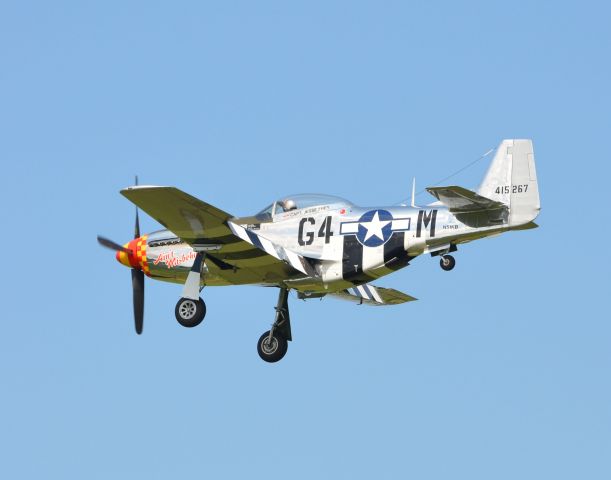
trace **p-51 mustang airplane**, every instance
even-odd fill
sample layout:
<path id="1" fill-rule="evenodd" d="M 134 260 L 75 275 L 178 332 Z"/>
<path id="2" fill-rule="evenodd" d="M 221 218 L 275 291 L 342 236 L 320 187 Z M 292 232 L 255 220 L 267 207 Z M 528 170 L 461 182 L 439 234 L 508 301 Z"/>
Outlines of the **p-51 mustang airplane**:
<path id="1" fill-rule="evenodd" d="M 116 251 L 117 260 L 132 270 L 134 314 L 137 334 L 142 333 L 144 298 L 144 275 L 158 280 L 184 284 L 182 295 L 175 308 L 176 320 L 185 327 L 194 327 L 204 320 L 206 306 L 199 294 L 205 286 L 254 284 L 279 287 L 274 325 L 258 340 L 258 354 L 266 362 L 275 362 L 283 358 L 292 339 L 288 303 L 288 290 L 295 290 L 299 299 L 318 298 L 328 295 L 371 305 L 394 305 L 416 299 L 396 290 L 373 286 L 370 282 L 408 265 L 416 257 L 425 253 L 440 257 L 441 269 L 451 270 L 456 262 L 450 254 L 460 244 L 510 231 L 534 228 L 540 205 L 532 142 L 528 140 L 504 140 L 500 145 L 477 192 L 457 186 L 431 187 L 426 190 L 438 200 L 423 207 L 414 206 L 414 192 L 410 206 L 359 207 L 341 198 L 324 195 L 294 195 L 276 201 L 255 215 L 247 217 L 235 217 L 174 187 L 134 186 L 120 191 L 124 196 L 167 228 L 141 237 L 137 212 L 134 239 L 123 246 L 99 236 L 100 244 Z"/>

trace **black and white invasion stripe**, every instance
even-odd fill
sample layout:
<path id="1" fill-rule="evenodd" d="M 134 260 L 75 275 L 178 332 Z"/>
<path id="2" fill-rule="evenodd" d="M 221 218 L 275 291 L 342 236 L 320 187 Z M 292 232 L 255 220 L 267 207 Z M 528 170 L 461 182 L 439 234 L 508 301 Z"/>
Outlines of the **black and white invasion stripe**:
<path id="1" fill-rule="evenodd" d="M 376 287 L 366 284 L 347 289 L 346 292 L 356 297 L 375 302 L 381 304 L 385 303 L 377 291 Z"/>
<path id="2" fill-rule="evenodd" d="M 227 223 L 234 235 L 278 259 L 287 263 L 299 271 L 311 277 L 317 277 L 315 270 L 306 258 L 279 245 L 275 244 L 261 235 L 238 224 L 228 221 Z"/>

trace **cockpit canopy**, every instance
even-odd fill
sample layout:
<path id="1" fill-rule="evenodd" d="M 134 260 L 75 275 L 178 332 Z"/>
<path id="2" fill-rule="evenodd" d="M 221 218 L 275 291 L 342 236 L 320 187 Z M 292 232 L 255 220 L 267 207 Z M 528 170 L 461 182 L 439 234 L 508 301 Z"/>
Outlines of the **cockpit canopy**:
<path id="1" fill-rule="evenodd" d="M 256 217 L 263 219 L 271 219 L 272 217 L 288 211 L 326 205 L 332 208 L 339 208 L 353 205 L 350 202 L 337 196 L 321 194 L 297 194 L 281 198 L 259 212 Z"/>

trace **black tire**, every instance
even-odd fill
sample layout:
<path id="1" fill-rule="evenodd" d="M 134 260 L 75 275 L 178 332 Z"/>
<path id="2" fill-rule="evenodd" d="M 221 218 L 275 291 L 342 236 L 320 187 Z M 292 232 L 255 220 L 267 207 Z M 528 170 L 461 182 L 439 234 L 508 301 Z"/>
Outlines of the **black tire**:
<path id="1" fill-rule="evenodd" d="M 288 341 L 284 338 L 276 334 L 272 338 L 271 347 L 269 344 L 269 331 L 266 331 L 260 338 L 257 344 L 257 351 L 262 360 L 270 363 L 274 363 L 282 359 L 288 351 Z"/>
<path id="2" fill-rule="evenodd" d="M 455 266 L 456 262 L 453 256 L 449 255 L 445 255 L 441 257 L 440 261 L 440 265 L 443 270 L 448 271 L 452 270 Z"/>
<path id="3" fill-rule="evenodd" d="M 177 303 L 175 309 L 175 316 L 179 324 L 184 327 L 191 328 L 200 324 L 203 320 L 206 314 L 206 305 L 202 299 L 196 300 L 189 299 L 182 297 Z"/>

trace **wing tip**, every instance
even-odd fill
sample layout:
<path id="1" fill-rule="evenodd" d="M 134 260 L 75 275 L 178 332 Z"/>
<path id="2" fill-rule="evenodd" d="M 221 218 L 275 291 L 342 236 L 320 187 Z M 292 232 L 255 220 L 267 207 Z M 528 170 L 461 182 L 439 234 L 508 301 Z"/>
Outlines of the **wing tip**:
<path id="1" fill-rule="evenodd" d="M 157 189 L 174 188 L 172 187 L 163 186 L 157 185 L 132 185 L 134 186 L 129 186 L 120 190 L 121 193 L 138 190 Z"/>

